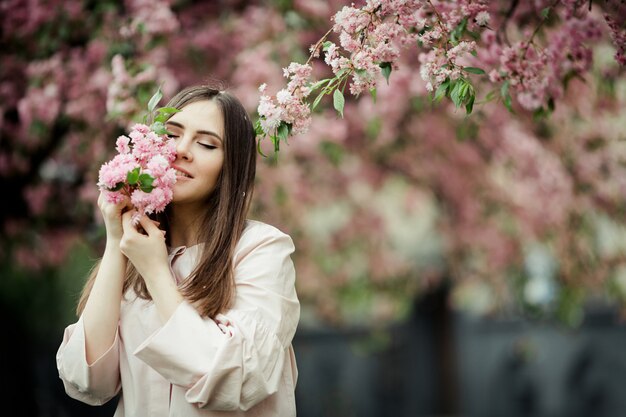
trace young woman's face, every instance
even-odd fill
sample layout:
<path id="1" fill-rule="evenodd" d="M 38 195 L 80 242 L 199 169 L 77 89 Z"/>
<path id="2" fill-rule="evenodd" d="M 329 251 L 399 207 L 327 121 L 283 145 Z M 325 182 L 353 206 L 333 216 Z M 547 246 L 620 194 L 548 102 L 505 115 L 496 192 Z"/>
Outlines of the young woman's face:
<path id="1" fill-rule="evenodd" d="M 188 104 L 170 118 L 166 124 L 167 129 L 172 133 L 171 137 L 177 142 L 177 158 L 172 165 L 177 171 L 177 181 L 173 190 L 173 204 L 180 204 L 199 203 L 205 201 L 215 188 L 224 160 L 224 123 L 221 110 L 214 101 L 203 100 Z"/>

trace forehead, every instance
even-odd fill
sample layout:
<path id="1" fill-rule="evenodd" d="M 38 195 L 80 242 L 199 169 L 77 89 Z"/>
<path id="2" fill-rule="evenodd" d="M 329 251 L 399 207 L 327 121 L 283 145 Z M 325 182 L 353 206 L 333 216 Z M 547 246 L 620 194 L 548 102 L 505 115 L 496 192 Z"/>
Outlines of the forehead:
<path id="1" fill-rule="evenodd" d="M 219 107 L 215 101 L 201 100 L 185 105 L 180 112 L 174 114 L 169 120 L 175 122 L 182 124 L 186 130 L 200 131 L 201 130 L 217 132 L 222 138 L 224 131 L 224 125 L 222 113 Z"/>

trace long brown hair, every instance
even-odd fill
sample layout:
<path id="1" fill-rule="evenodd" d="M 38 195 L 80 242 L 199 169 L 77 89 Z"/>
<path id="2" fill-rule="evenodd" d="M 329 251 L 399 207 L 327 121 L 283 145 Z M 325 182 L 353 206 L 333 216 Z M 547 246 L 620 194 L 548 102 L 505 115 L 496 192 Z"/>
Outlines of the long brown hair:
<path id="1" fill-rule="evenodd" d="M 256 167 L 256 157 L 255 134 L 251 121 L 240 101 L 228 93 L 209 86 L 194 86 L 182 90 L 168 102 L 167 107 L 175 107 L 180 109 L 194 102 L 207 100 L 216 102 L 222 113 L 224 122 L 224 163 L 214 191 L 207 197 L 206 210 L 202 219 L 199 239 L 204 245 L 200 261 L 188 279 L 179 288 L 186 300 L 194 304 L 203 316 L 212 317 L 226 310 L 232 301 L 234 293 L 233 253 L 236 245 L 243 231 L 253 192 Z M 145 283 L 131 263 L 127 262 L 126 274 L 123 288 L 124 294 L 131 287 L 140 298 L 151 299 Z M 99 267 L 97 263 L 92 271 L 81 295 L 77 308 L 78 316 L 82 313 L 92 288 Z M 169 230 L 168 209 L 163 213 L 156 216 L 165 230 Z"/>

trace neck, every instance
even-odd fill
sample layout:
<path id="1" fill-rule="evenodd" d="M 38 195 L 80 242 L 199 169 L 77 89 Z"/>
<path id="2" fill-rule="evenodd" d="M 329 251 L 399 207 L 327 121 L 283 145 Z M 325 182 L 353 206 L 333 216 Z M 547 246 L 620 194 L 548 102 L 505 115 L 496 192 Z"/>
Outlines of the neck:
<path id="1" fill-rule="evenodd" d="M 188 205 L 172 205 L 170 214 L 169 225 L 169 238 L 170 246 L 174 247 L 181 246 L 191 246 L 199 243 L 200 233 L 200 224 L 202 217 L 202 210 Z"/>

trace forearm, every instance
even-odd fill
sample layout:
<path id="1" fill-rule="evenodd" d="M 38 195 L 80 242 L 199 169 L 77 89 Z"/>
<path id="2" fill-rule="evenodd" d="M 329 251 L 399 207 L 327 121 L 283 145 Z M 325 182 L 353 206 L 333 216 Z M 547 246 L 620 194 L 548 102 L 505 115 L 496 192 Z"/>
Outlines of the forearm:
<path id="1" fill-rule="evenodd" d="M 163 323 L 167 322 L 184 298 L 180 292 L 173 278 L 169 268 L 162 267 L 148 274 L 144 278 L 147 288 L 152 298 L 161 319 Z"/>
<path id="2" fill-rule="evenodd" d="M 114 342 L 120 315 L 120 308 L 124 278 L 127 260 L 120 250 L 118 243 L 108 242 L 91 292 L 83 313 L 83 321 L 85 329 L 87 363 L 91 364 L 109 349 Z"/>

